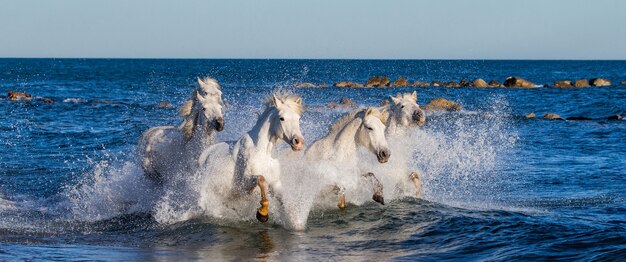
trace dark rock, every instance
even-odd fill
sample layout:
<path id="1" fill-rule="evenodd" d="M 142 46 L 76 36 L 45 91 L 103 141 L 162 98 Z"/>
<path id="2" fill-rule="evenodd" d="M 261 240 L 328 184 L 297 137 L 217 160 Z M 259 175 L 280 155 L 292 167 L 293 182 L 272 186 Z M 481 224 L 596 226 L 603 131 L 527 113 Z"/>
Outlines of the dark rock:
<path id="1" fill-rule="evenodd" d="M 470 86 L 470 82 L 469 82 L 466 80 L 461 80 L 459 83 L 460 86 L 463 87 L 468 87 Z"/>
<path id="2" fill-rule="evenodd" d="M 350 99 L 346 97 L 344 97 L 340 99 L 339 102 L 332 102 L 327 105 L 327 107 L 332 108 L 356 108 L 357 106 L 355 102 L 354 102 Z"/>
<path id="3" fill-rule="evenodd" d="M 436 98 L 428 103 L 424 108 L 426 110 L 441 110 L 454 111 L 458 111 L 462 109 L 462 107 L 458 104 L 452 101 L 442 98 Z"/>
<path id="4" fill-rule="evenodd" d="M 22 92 L 8 91 L 7 98 L 10 100 L 16 101 L 17 100 L 32 100 L 32 96 L 30 94 Z"/>
<path id="5" fill-rule="evenodd" d="M 106 100 L 94 99 L 95 100 L 91 100 L 90 102 L 95 103 L 110 104 L 119 104 L 119 103 Z"/>
<path id="6" fill-rule="evenodd" d="M 492 87 L 504 87 L 504 85 L 503 85 L 499 82 L 495 80 L 491 80 L 489 83 L 489 86 Z"/>
<path id="7" fill-rule="evenodd" d="M 599 87 L 604 86 L 611 86 L 612 83 L 608 80 L 603 78 L 593 78 L 595 79 L 591 79 L 590 82 L 591 86 L 595 86 Z"/>
<path id="8" fill-rule="evenodd" d="M 563 120 L 563 118 L 562 118 L 557 114 L 551 113 L 547 113 L 542 116 L 546 119 L 555 120 Z"/>
<path id="9" fill-rule="evenodd" d="M 347 87 L 352 88 L 360 88 L 364 86 L 361 84 L 349 81 L 342 81 L 340 82 L 335 83 L 335 86 L 338 87 L 343 88 Z"/>
<path id="10" fill-rule="evenodd" d="M 54 103 L 55 101 L 54 100 L 49 98 L 45 98 L 44 100 L 43 98 L 43 103 Z"/>
<path id="11" fill-rule="evenodd" d="M 482 79 L 478 78 L 472 81 L 472 86 L 475 87 L 483 88 L 488 87 L 488 85 L 486 81 Z"/>
<path id="12" fill-rule="evenodd" d="M 408 86 L 408 83 L 406 78 L 400 77 L 393 82 L 391 86 L 394 87 L 403 87 Z"/>
<path id="13" fill-rule="evenodd" d="M 580 80 L 576 80 L 574 84 L 574 87 L 589 87 L 589 81 L 586 79 L 578 79 Z"/>
<path id="14" fill-rule="evenodd" d="M 161 108 L 168 108 L 172 107 L 172 103 L 166 101 L 162 101 L 158 103 L 158 107 Z"/>
<path id="15" fill-rule="evenodd" d="M 623 116 L 619 115 L 613 115 L 615 116 L 611 116 L 607 117 L 607 120 L 622 120 L 623 118 Z"/>
<path id="16" fill-rule="evenodd" d="M 536 86 L 531 82 L 522 78 L 516 77 L 508 77 L 504 83 L 504 86 L 507 87 L 527 88 L 533 88 Z"/>
<path id="17" fill-rule="evenodd" d="M 372 77 L 368 79 L 365 85 L 367 87 L 385 87 L 389 86 L 390 82 L 389 78 L 388 77 L 384 77 L 376 76 L 377 77 Z"/>
<path id="18" fill-rule="evenodd" d="M 571 82 L 572 81 L 566 80 L 564 81 L 558 81 L 554 83 L 554 86 L 561 88 L 569 88 L 574 87 Z"/>
<path id="19" fill-rule="evenodd" d="M 417 82 L 413 82 L 411 85 L 411 86 L 422 87 L 426 87 L 430 86 L 430 83 L 426 82 L 425 82 L 415 81 Z"/>
<path id="20" fill-rule="evenodd" d="M 302 88 L 308 88 L 317 87 L 318 85 L 308 82 L 297 82 L 299 83 L 295 83 L 294 82 L 293 87 Z"/>
<path id="21" fill-rule="evenodd" d="M 582 120 L 592 120 L 594 119 L 582 116 L 578 116 L 574 117 L 569 117 L 565 119 L 568 120 L 579 121 Z"/>
<path id="22" fill-rule="evenodd" d="M 446 87 L 451 87 L 456 88 L 461 87 L 461 84 L 456 82 L 450 81 L 451 82 L 446 82 L 442 85 Z"/>

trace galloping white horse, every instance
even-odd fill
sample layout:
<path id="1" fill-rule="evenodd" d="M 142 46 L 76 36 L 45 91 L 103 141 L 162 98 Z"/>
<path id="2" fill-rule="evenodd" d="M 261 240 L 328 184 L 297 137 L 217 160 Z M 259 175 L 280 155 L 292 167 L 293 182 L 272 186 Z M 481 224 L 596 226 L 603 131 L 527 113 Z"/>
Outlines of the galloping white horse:
<path id="1" fill-rule="evenodd" d="M 200 153 L 202 149 L 215 143 L 216 132 L 222 131 L 224 127 L 222 92 L 220 87 L 216 80 L 208 77 L 203 79 L 197 78 L 199 89 L 195 91 L 190 100 L 186 101 L 181 110 L 181 114 L 184 118 L 183 122 L 178 128 L 173 126 L 161 126 L 150 128 L 142 135 L 139 146 L 140 154 L 142 158 L 142 167 L 146 176 L 159 183 L 165 180 L 164 174 L 171 174 L 197 161 L 196 155 Z"/>
<path id="2" fill-rule="evenodd" d="M 398 93 L 397 96 L 390 96 L 392 103 L 388 105 L 378 108 L 388 115 L 388 119 L 385 124 L 387 128 L 386 132 L 389 139 L 392 140 L 397 139 L 403 135 L 404 135 L 408 128 L 412 126 L 424 126 L 426 119 L 424 112 L 417 103 L 417 95 L 415 91 L 412 94 L 406 93 L 402 94 Z M 416 192 L 416 196 L 420 196 L 420 182 L 419 173 L 415 172 L 411 172 L 409 176 L 415 186 Z M 407 162 L 404 158 L 399 161 Z M 403 165 L 407 165 L 407 163 L 403 163 Z M 398 172 L 398 170 L 394 170 L 394 172 Z M 402 156 L 405 158 L 408 156 Z"/>
<path id="3" fill-rule="evenodd" d="M 257 209 L 256 218 L 263 223 L 269 220 L 269 208 L 268 191 L 271 187 L 274 192 L 280 192 L 281 188 L 280 176 L 281 170 L 279 161 L 272 156 L 275 146 L 281 141 L 286 142 L 294 152 L 304 149 L 304 139 L 301 132 L 299 123 L 303 108 L 301 97 L 294 95 L 287 95 L 273 94 L 265 104 L 267 108 L 259 117 L 254 127 L 237 141 L 231 153 L 226 155 L 234 164 L 232 187 L 229 194 L 229 198 L 237 198 L 245 194 L 250 194 L 258 185 L 261 195 L 261 207 Z M 218 158 L 225 156 L 220 150 L 229 147 L 224 143 L 219 143 L 205 150 L 201 157 L 201 165 L 209 165 L 210 161 L 223 163 Z"/>
<path id="4" fill-rule="evenodd" d="M 372 153 L 376 155 L 378 162 L 382 163 L 386 163 L 390 157 L 390 153 L 385 136 L 385 119 L 383 114 L 376 108 L 367 108 L 354 111 L 346 115 L 337 121 L 331 126 L 327 135 L 313 143 L 306 151 L 305 156 L 310 160 L 319 160 L 334 161 L 350 168 L 358 170 L 359 163 L 357 163 L 357 147 L 362 146 L 366 148 Z M 379 203 L 384 204 L 382 192 L 382 185 L 370 172 L 363 174 L 360 170 L 359 172 L 373 184 L 374 190 L 373 199 Z M 345 208 L 345 187 L 341 185 L 341 181 L 336 181 L 335 188 L 337 194 L 339 194 L 339 199 L 338 208 Z"/>

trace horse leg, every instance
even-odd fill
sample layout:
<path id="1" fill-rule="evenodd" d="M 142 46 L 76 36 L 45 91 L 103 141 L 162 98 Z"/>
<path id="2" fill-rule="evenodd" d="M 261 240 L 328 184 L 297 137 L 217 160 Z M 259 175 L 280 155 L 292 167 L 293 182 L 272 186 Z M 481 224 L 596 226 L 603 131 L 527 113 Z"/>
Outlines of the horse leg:
<path id="1" fill-rule="evenodd" d="M 374 201 L 384 205 L 383 186 L 373 173 L 369 172 L 370 173 L 363 174 L 362 177 L 363 177 L 372 185 L 374 193 L 372 197 Z"/>
<path id="2" fill-rule="evenodd" d="M 261 207 L 257 209 L 256 217 L 260 222 L 264 223 L 268 221 L 269 217 L 269 201 L 267 195 L 268 187 L 267 183 L 262 175 L 256 176 L 257 180 L 257 184 L 259 187 L 261 191 L 261 202 L 260 200 Z"/>
<path id="3" fill-rule="evenodd" d="M 409 176 L 409 177 L 412 181 L 416 190 L 416 197 L 418 198 L 420 197 L 421 189 L 421 185 L 420 181 L 419 174 L 418 172 L 411 172 L 411 173 Z"/>
<path id="4" fill-rule="evenodd" d="M 339 195 L 338 208 L 343 209 L 344 209 L 346 204 L 345 189 L 344 187 L 340 187 L 336 185 L 334 187 L 335 194 Z"/>

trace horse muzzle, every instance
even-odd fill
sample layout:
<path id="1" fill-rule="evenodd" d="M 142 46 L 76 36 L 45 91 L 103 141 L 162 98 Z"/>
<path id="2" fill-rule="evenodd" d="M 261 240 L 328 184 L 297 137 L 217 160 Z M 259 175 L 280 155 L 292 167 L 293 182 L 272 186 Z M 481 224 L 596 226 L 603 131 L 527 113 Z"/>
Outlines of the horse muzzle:
<path id="1" fill-rule="evenodd" d="M 295 137 L 289 143 L 293 151 L 299 151 L 303 149 L 304 147 L 304 138 L 300 137 Z"/>
<path id="2" fill-rule="evenodd" d="M 417 125 L 422 126 L 424 125 L 426 120 L 425 113 L 423 110 L 419 109 L 420 110 L 416 110 L 412 115 L 412 119 Z"/>
<path id="3" fill-rule="evenodd" d="M 214 120 L 214 125 L 215 129 L 219 132 L 224 130 L 224 119 L 222 118 L 218 118 Z"/>
<path id="4" fill-rule="evenodd" d="M 388 162 L 390 155 L 390 151 L 387 149 L 383 150 L 380 150 L 376 155 L 379 163 L 384 163 Z"/>

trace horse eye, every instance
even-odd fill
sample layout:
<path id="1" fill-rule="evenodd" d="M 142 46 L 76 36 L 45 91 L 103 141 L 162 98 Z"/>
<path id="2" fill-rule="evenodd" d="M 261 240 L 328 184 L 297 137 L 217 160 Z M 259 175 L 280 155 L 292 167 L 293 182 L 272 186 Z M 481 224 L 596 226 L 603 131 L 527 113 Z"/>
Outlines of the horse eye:
<path id="1" fill-rule="evenodd" d="M 285 120 L 284 117 L 280 117 L 280 121 L 284 121 Z"/>
<path id="2" fill-rule="evenodd" d="M 367 129 L 371 131 L 372 130 L 374 129 L 370 127 L 367 127 Z"/>
<path id="3" fill-rule="evenodd" d="M 206 111 L 206 108 L 201 109 L 204 111 Z"/>
<path id="4" fill-rule="evenodd" d="M 405 106 L 403 105 L 401 106 L 402 110 Z"/>

